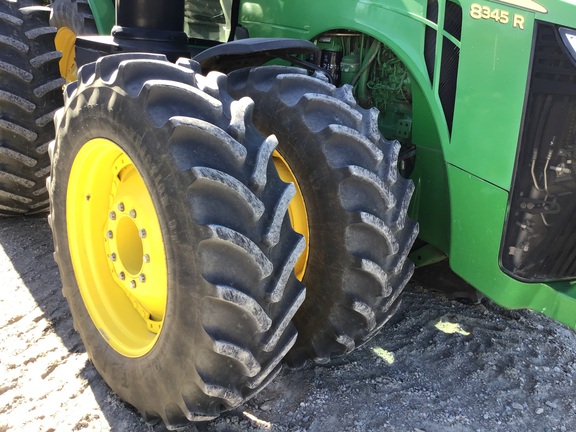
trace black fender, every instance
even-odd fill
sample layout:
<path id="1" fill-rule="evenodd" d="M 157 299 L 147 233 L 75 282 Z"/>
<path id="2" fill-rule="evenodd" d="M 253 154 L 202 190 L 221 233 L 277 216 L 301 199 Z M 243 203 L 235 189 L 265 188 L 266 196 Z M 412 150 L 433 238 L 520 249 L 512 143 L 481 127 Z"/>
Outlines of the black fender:
<path id="1" fill-rule="evenodd" d="M 76 39 L 76 61 L 78 69 L 85 64 L 96 61 L 100 57 L 121 52 L 149 52 L 167 55 L 168 60 L 175 62 L 180 57 L 191 58 L 200 64 L 203 75 L 215 70 L 226 73 L 242 68 L 260 66 L 274 59 L 283 59 L 293 64 L 298 64 L 312 72 L 318 71 L 327 76 L 326 71 L 315 64 L 299 59 L 298 55 L 306 56 L 319 53 L 318 47 L 310 41 L 297 39 L 279 38 L 248 38 L 216 45 L 200 51 L 198 46 L 162 41 L 117 38 L 112 36 L 81 36 Z"/>
<path id="2" fill-rule="evenodd" d="M 208 71 L 216 70 L 224 73 L 228 73 L 239 68 L 260 66 L 274 59 L 284 59 L 294 63 L 293 55 L 308 55 L 318 53 L 319 51 L 318 47 L 310 41 L 297 39 L 279 38 L 247 38 L 226 43 L 209 48 L 194 56 L 193 59 L 201 65 L 202 71 L 205 75 Z"/>

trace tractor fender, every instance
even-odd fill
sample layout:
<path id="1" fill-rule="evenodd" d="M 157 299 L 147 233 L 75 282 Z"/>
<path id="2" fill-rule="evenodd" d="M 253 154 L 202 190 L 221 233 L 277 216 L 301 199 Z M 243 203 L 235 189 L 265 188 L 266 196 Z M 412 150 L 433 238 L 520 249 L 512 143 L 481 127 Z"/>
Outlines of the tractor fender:
<path id="1" fill-rule="evenodd" d="M 292 55 L 311 54 L 319 52 L 318 47 L 311 42 L 305 40 L 284 38 L 280 39 L 274 38 L 248 38 L 234 41 L 219 45 L 209 48 L 193 57 L 201 66 L 204 74 L 214 70 L 224 73 L 228 73 L 234 70 L 246 67 L 260 66 L 271 60 L 280 58 L 285 59 Z"/>

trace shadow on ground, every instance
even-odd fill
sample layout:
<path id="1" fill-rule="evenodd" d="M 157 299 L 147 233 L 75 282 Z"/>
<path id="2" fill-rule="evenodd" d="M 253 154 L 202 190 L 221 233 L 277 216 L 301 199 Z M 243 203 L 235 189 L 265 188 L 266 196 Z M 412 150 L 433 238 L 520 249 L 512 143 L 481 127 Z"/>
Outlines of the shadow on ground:
<path id="1" fill-rule="evenodd" d="M 72 318 L 66 301 L 61 292 L 62 287 L 57 265 L 53 258 L 53 240 L 46 213 L 37 216 L 5 219 L 0 220 L 0 246 L 10 261 L 13 268 L 18 274 L 22 284 L 30 293 L 43 314 L 37 321 L 43 318 L 47 320 L 50 326 L 60 339 L 70 354 L 84 354 L 85 349 L 78 333 L 74 330 Z M 119 400 L 111 391 L 100 376 L 90 361 L 87 360 L 79 376 L 87 381 L 111 429 L 117 431 L 138 430 L 144 426 L 139 415 L 133 408 Z M 119 419 L 115 412 L 120 408 L 127 413 Z M 3 287 L 7 292 L 14 287 Z M 71 379 L 79 378 L 72 375 Z"/>

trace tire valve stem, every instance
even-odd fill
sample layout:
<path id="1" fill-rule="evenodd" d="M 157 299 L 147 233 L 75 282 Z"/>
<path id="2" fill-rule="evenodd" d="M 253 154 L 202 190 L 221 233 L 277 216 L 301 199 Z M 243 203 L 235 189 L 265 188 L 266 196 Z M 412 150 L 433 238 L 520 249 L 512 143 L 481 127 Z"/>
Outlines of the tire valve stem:
<path id="1" fill-rule="evenodd" d="M 135 280 L 131 280 L 130 283 L 130 287 L 133 289 L 135 289 L 137 285 L 137 284 Z"/>
<path id="2" fill-rule="evenodd" d="M 120 280 L 123 280 L 121 281 L 125 280 L 126 276 L 125 278 L 125 274 L 124 272 L 120 272 L 119 275 Z"/>
<path id="3" fill-rule="evenodd" d="M 118 209 L 120 212 L 124 212 L 125 207 L 123 203 L 121 201 L 118 205 Z"/>
<path id="4" fill-rule="evenodd" d="M 109 231 L 107 231 L 106 235 L 108 239 L 112 239 L 113 237 L 113 233 L 110 229 Z"/>
<path id="5" fill-rule="evenodd" d="M 147 234 L 145 229 L 141 229 L 139 232 L 140 239 L 141 238 L 146 238 L 146 236 Z"/>
<path id="6" fill-rule="evenodd" d="M 139 276 L 139 280 L 141 283 L 145 283 L 146 281 L 146 275 L 143 273 L 142 272 Z"/>
<path id="7" fill-rule="evenodd" d="M 135 210 L 133 208 L 129 213 L 131 218 L 136 218 L 137 214 Z"/>
<path id="8" fill-rule="evenodd" d="M 149 254 L 145 254 L 143 257 L 143 261 L 146 263 L 150 263 L 150 256 Z"/>

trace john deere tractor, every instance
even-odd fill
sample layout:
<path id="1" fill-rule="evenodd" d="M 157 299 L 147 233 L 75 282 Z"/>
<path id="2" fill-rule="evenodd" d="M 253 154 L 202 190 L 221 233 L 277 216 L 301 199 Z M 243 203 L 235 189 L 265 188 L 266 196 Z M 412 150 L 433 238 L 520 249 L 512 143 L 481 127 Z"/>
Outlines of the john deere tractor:
<path id="1" fill-rule="evenodd" d="M 297 367 L 309 359 L 320 363 L 353 350 L 374 336 L 398 308 L 402 291 L 416 267 L 447 260 L 453 271 L 489 298 L 508 308 L 530 308 L 576 328 L 576 180 L 573 160 L 576 141 L 576 31 L 574 2 L 561 0 L 375 0 L 371 1 L 179 0 L 161 1 L 56 0 L 50 5 L 0 0 L 0 212 L 10 216 L 49 209 L 56 258 L 74 321 L 92 361 L 110 387 L 151 421 L 160 417 L 169 428 L 213 418 L 250 398 L 275 377 L 283 361 Z"/>

